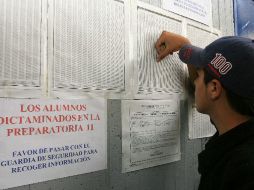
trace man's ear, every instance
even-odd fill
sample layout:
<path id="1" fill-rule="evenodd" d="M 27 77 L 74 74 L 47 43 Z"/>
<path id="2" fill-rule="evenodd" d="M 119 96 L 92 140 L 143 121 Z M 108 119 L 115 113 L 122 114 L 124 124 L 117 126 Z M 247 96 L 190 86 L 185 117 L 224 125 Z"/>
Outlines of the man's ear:
<path id="1" fill-rule="evenodd" d="M 208 92 L 209 96 L 212 100 L 216 100 L 217 99 L 221 96 L 223 89 L 223 87 L 220 81 L 216 79 L 211 80 L 207 85 L 208 85 Z"/>

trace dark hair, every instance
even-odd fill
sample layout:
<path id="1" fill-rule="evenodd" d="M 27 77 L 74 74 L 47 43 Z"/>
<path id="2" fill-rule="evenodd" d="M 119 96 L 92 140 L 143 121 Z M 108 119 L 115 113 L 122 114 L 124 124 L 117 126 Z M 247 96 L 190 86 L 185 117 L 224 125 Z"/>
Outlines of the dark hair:
<path id="1" fill-rule="evenodd" d="M 222 85 L 224 88 L 225 89 L 227 98 L 229 103 L 234 110 L 239 113 L 243 115 L 252 116 L 254 116 L 254 98 L 246 98 L 238 95 L 232 92 L 227 89 Z M 207 84 L 212 80 L 217 78 L 215 77 L 206 71 L 206 69 L 204 69 L 204 80 L 205 84 Z"/>

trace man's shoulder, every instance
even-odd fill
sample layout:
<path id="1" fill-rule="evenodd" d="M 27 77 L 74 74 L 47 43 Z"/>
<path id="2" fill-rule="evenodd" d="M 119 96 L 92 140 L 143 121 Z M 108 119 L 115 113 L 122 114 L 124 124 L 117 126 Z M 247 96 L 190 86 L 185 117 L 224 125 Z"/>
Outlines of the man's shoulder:
<path id="1" fill-rule="evenodd" d="M 240 170 L 246 171 L 250 171 L 253 175 L 254 176 L 254 138 L 252 139 L 250 139 L 246 140 L 240 144 L 230 151 L 228 155 L 229 159 L 228 160 L 227 167 L 229 170 L 231 169 L 235 171 L 237 170 L 242 171 Z"/>
<path id="2" fill-rule="evenodd" d="M 240 145 L 237 147 L 230 153 L 228 161 L 224 167 L 222 178 L 223 189 L 242 190 L 242 189 L 247 190 L 254 189 L 254 141 L 250 141 Z"/>

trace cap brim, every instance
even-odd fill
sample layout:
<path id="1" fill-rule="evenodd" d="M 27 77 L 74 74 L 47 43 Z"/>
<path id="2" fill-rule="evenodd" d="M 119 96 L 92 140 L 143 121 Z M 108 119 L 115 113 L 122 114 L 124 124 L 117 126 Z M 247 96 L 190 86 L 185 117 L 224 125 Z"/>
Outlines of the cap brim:
<path id="1" fill-rule="evenodd" d="M 181 50 L 179 52 L 179 57 L 181 61 L 187 64 L 191 64 L 197 68 L 201 68 L 205 66 L 204 63 L 204 61 L 202 59 L 203 49 L 189 44 L 181 48 Z"/>

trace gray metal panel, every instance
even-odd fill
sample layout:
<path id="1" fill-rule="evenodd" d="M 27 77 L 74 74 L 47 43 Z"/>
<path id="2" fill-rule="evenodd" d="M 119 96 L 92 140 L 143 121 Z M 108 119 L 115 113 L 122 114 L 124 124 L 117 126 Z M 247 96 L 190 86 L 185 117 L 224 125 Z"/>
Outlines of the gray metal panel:
<path id="1" fill-rule="evenodd" d="M 9 188 L 8 190 L 30 190 L 30 185 L 27 185 L 25 186 L 13 188 Z"/>
<path id="2" fill-rule="evenodd" d="M 137 172 L 121 173 L 122 166 L 121 165 L 122 161 L 121 150 L 122 145 L 121 134 L 122 134 L 121 129 L 121 100 L 108 100 L 108 115 L 111 119 L 108 122 L 108 127 L 110 135 L 108 139 L 109 139 L 109 150 L 110 158 L 109 162 L 110 166 L 109 165 L 110 175 L 110 189 L 120 190 L 123 189 L 139 190 L 144 189 L 148 190 L 157 189 L 165 189 L 165 184 L 166 177 L 165 179 L 167 169 L 165 167 L 166 165 L 135 171 Z"/>
<path id="3" fill-rule="evenodd" d="M 30 185 L 30 186 L 29 190 L 80 190 L 108 190 L 107 179 L 107 172 L 108 171 L 104 170 L 102 171 L 101 171 L 90 173 L 86 175 L 80 175 L 54 180 L 49 181 L 37 184 Z"/>
<path id="4" fill-rule="evenodd" d="M 108 122 L 108 126 L 110 133 L 109 139 L 110 155 L 110 187 L 113 189 L 120 190 L 124 189 L 133 190 L 152 190 L 156 189 L 161 190 L 165 189 L 174 190 L 189 190 L 191 186 L 197 189 L 199 181 L 199 176 L 197 170 L 197 155 L 201 150 L 201 140 L 189 141 L 188 138 L 188 126 L 186 102 L 181 102 L 181 138 L 182 160 L 168 164 L 127 173 L 121 173 L 121 115 L 120 111 L 121 109 L 120 100 L 108 100 L 108 114 L 111 118 Z"/>

